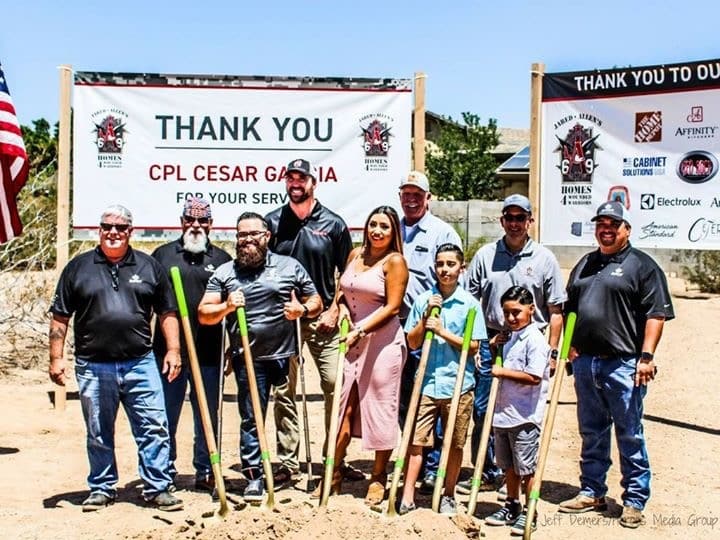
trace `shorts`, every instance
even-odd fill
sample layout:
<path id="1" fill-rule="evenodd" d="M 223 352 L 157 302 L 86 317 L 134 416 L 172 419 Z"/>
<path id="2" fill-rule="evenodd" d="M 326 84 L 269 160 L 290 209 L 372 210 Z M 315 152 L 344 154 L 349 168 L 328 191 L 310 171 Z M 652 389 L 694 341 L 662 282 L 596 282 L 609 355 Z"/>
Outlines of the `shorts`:
<path id="1" fill-rule="evenodd" d="M 451 404 L 451 398 L 436 399 L 422 394 L 419 404 L 412 443 L 413 446 L 431 447 L 434 443 L 435 426 L 438 414 L 441 416 L 443 432 L 445 432 Z M 452 440 L 452 447 L 461 449 L 464 447 L 472 414 L 473 404 L 473 389 L 460 395 Z"/>
<path id="2" fill-rule="evenodd" d="M 496 463 L 503 470 L 513 469 L 518 476 L 528 476 L 534 474 L 537 465 L 540 435 L 540 429 L 536 424 L 527 423 L 510 428 L 502 428 L 494 427 L 494 438 Z"/>

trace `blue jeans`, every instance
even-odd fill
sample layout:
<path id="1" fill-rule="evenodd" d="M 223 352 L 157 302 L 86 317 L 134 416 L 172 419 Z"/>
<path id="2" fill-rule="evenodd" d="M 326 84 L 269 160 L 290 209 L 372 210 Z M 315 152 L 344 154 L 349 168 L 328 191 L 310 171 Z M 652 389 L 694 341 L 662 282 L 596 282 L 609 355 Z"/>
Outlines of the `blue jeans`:
<path id="1" fill-rule="evenodd" d="M 174 478 L 177 472 L 175 464 L 177 457 L 176 434 L 187 387 L 190 381 L 190 402 L 193 414 L 194 430 L 193 457 L 193 466 L 197 477 L 209 475 L 212 471 L 198 404 L 194 381 L 191 381 L 191 370 L 185 358 L 183 358 L 183 365 L 180 375 L 170 384 L 166 378 L 162 378 L 165 406 L 167 412 L 171 443 L 169 473 Z M 215 432 L 217 428 L 217 414 L 219 394 L 219 379 L 220 369 L 219 365 L 209 366 L 201 366 L 200 370 L 208 405 L 211 423 Z"/>
<path id="2" fill-rule="evenodd" d="M 145 357 L 115 362 L 91 362 L 81 358 L 76 359 L 75 369 L 82 409 L 87 431 L 87 450 L 90 467 L 88 482 L 91 492 L 101 492 L 114 498 L 118 475 L 114 451 L 115 423 L 118 409 L 121 402 L 129 420 L 132 433 L 138 447 L 139 475 L 144 482 L 143 494 L 147 499 L 167 490 L 172 480 L 169 473 L 170 442 L 167 418 L 164 407 L 162 385 L 153 353 L 149 352 Z"/>
<path id="3" fill-rule="evenodd" d="M 621 357 L 601 358 L 588 355 L 581 355 L 573 361 L 575 391 L 577 396 L 577 412 L 579 429 L 582 440 L 580 485 L 582 494 L 592 497 L 602 497 L 607 493 L 606 476 L 610 465 L 611 427 L 614 423 L 622 476 L 621 485 L 624 490 L 622 496 L 623 504 L 642 510 L 649 498 L 651 474 L 642 426 L 643 400 L 647 390 L 646 386 L 634 386 L 637 357 Z"/>
<path id="4" fill-rule="evenodd" d="M 238 407 L 241 418 L 240 431 L 240 454 L 242 471 L 246 477 L 251 480 L 263 478 L 262 460 L 255 415 L 253 410 L 248 378 L 243 357 L 239 355 L 233 355 L 233 366 L 238 390 Z M 278 386 L 287 382 L 288 366 L 288 359 L 281 360 L 261 361 L 253 363 L 263 419 L 265 419 L 271 386 Z"/>

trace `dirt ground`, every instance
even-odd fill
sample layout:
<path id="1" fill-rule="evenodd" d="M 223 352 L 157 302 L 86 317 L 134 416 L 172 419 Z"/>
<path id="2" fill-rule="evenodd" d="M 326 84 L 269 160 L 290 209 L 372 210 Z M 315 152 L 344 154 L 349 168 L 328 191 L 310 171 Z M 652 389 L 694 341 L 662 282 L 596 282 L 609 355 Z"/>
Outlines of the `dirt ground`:
<path id="1" fill-rule="evenodd" d="M 224 521 L 202 516 L 217 508 L 208 495 L 190 491 L 193 481 L 191 461 L 191 417 L 188 403 L 183 412 L 179 436 L 179 496 L 185 501 L 185 510 L 166 514 L 145 506 L 141 501 L 135 448 L 123 412 L 119 413 L 116 449 L 120 478 L 117 504 L 95 513 L 81 513 L 80 503 L 87 494 L 85 479 L 88 469 L 84 441 L 84 429 L 74 378 L 68 382 L 68 400 L 65 412 L 52 410 L 50 386 L 44 371 L 16 369 L 1 379 L 0 410 L 5 411 L 0 420 L 0 520 L 4 538 L 74 539 L 107 538 L 297 539 L 320 538 L 454 539 L 471 537 L 508 538 L 508 528 L 480 526 L 480 519 L 443 517 L 431 512 L 428 498 L 419 497 L 420 510 L 392 520 L 367 508 L 362 500 L 368 482 L 346 483 L 344 494 L 331 498 L 327 509 L 318 509 L 305 492 L 306 480 L 302 476 L 294 487 L 276 492 L 276 507 L 274 511 L 243 505 L 240 494 L 245 484 L 236 468 L 239 423 L 232 380 L 226 386 L 223 431 L 223 470 L 227 482 L 232 511 Z M 645 513 L 648 524 L 632 532 L 618 526 L 620 489 L 617 454 L 608 479 L 611 506 L 605 514 L 590 513 L 573 516 L 557 513 L 557 503 L 577 493 L 579 440 L 575 415 L 575 398 L 570 378 L 564 381 L 539 508 L 539 527 L 534 537 L 544 539 L 633 537 L 638 539 L 677 538 L 720 538 L 720 479 L 717 453 L 720 433 L 717 391 L 720 365 L 714 357 L 719 343 L 720 298 L 685 294 L 684 281 L 672 280 L 677 319 L 667 324 L 657 356 L 660 371 L 645 401 L 645 426 L 653 474 L 653 494 Z M 316 369 L 309 363 L 307 367 L 312 448 L 316 474 L 320 474 L 322 404 Z M 474 516 L 481 519 L 499 507 L 494 493 L 482 493 Z M 361 451 L 358 441 L 351 444 L 348 461 L 367 472 L 371 456 Z M 267 429 L 271 442 L 275 438 L 270 413 Z M 468 450 L 463 474 L 469 474 Z"/>

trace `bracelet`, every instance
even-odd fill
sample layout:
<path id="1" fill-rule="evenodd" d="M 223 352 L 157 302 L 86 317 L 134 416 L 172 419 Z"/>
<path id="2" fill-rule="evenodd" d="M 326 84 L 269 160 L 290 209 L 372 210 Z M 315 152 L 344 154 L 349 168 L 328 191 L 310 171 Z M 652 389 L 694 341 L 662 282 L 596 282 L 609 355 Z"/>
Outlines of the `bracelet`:
<path id="1" fill-rule="evenodd" d="M 642 352 L 640 356 L 640 360 L 643 361 L 653 361 L 654 359 L 654 354 L 653 354 L 649 352 Z"/>
<path id="2" fill-rule="evenodd" d="M 559 355 L 559 353 L 557 349 L 552 349 L 550 352 L 550 358 L 554 359 L 552 360 L 557 360 Z"/>
<path id="3" fill-rule="evenodd" d="M 366 337 L 367 334 L 366 333 L 363 327 L 358 327 L 357 329 L 359 337 L 362 338 Z"/>

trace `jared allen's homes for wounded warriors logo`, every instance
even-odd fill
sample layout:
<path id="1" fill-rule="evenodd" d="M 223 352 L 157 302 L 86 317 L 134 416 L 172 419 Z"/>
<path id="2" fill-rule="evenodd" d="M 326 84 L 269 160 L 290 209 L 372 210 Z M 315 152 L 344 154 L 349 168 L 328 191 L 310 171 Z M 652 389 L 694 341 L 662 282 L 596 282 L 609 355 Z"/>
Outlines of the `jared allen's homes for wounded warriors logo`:
<path id="1" fill-rule="evenodd" d="M 92 115 L 94 142 L 98 151 L 98 166 L 104 168 L 117 168 L 122 166 L 122 154 L 125 143 L 126 126 L 127 116 L 124 112 L 117 109 L 106 109 L 96 112 Z"/>
<path id="2" fill-rule="evenodd" d="M 389 138 L 393 136 L 391 132 L 393 119 L 387 115 L 381 114 L 367 115 L 360 119 L 361 136 L 363 140 L 363 149 L 365 156 L 365 168 L 369 171 L 386 171 L 388 167 L 388 155 L 391 147 Z"/>
<path id="3" fill-rule="evenodd" d="M 561 188 L 561 204 L 565 206 L 583 206 L 592 205 L 592 180 L 593 174 L 598 165 L 596 159 L 596 150 L 603 150 L 597 143 L 600 134 L 593 135 L 593 127 L 581 124 L 580 120 L 592 122 L 598 126 L 602 126 L 602 121 L 598 118 L 586 113 L 578 113 L 566 116 L 555 123 L 556 137 L 560 143 L 554 152 L 559 153 L 559 163 L 556 167 L 560 170 L 562 177 Z M 572 126 L 566 133 L 564 138 L 558 135 L 559 128 L 569 122 L 573 122 Z"/>

